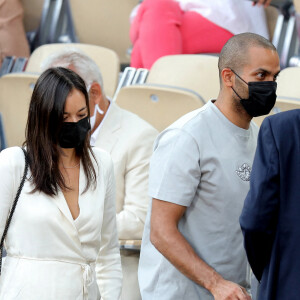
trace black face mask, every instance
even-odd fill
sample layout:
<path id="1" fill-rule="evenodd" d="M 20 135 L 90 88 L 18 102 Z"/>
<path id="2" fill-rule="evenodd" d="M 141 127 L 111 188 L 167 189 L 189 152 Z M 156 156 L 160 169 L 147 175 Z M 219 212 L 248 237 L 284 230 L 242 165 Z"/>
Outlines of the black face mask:
<path id="1" fill-rule="evenodd" d="M 76 148 L 82 145 L 90 128 L 89 118 L 87 117 L 84 118 L 77 122 L 63 122 L 61 130 L 59 136 L 59 143 L 60 147 L 65 148 Z"/>
<path id="2" fill-rule="evenodd" d="M 248 85 L 249 89 L 249 99 L 242 99 L 234 89 L 232 88 L 236 95 L 240 98 L 240 102 L 246 111 L 250 116 L 255 117 L 269 114 L 274 106 L 276 101 L 277 95 L 276 96 L 277 83 L 273 81 L 253 82 L 248 83 L 245 81 L 237 74 L 232 70 L 235 75 Z"/>

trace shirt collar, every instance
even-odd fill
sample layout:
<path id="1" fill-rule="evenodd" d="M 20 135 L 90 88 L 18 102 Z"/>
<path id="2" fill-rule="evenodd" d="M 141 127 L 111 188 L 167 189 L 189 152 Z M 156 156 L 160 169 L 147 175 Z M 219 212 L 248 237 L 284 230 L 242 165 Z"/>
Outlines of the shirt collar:
<path id="1" fill-rule="evenodd" d="M 111 106 L 111 100 L 108 96 L 107 99 L 108 100 L 110 104 L 105 114 L 103 119 L 98 126 L 94 132 L 92 133 L 90 141 L 91 146 L 95 146 L 96 142 L 100 132 L 101 126 L 102 128 L 104 121 L 105 123 L 105 119 L 106 119 L 108 114 L 109 114 Z"/>

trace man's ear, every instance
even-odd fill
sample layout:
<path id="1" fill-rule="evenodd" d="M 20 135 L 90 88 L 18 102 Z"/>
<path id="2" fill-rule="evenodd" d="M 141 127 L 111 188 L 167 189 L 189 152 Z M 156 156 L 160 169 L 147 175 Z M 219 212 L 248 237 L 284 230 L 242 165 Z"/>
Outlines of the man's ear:
<path id="1" fill-rule="evenodd" d="M 230 88 L 233 86 L 235 82 L 235 78 L 234 74 L 230 68 L 225 68 L 221 71 L 221 75 L 223 86 L 226 86 Z"/>
<path id="2" fill-rule="evenodd" d="M 100 104 L 103 100 L 103 96 L 101 87 L 97 82 L 93 82 L 90 88 L 89 93 L 90 101 L 96 105 L 96 104 L 100 105 Z"/>

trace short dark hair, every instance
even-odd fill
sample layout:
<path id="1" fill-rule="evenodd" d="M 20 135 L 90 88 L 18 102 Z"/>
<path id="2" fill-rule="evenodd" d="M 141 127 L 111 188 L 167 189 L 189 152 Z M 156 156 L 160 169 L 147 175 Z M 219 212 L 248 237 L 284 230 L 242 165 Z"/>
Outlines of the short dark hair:
<path id="1" fill-rule="evenodd" d="M 248 59 L 248 54 L 249 48 L 254 47 L 261 47 L 267 49 L 274 50 L 272 51 L 277 51 L 274 45 L 270 41 L 263 37 L 257 34 L 246 32 L 248 33 L 244 33 L 238 34 L 229 39 L 222 49 L 219 58 L 218 64 L 220 83 L 222 84 L 221 72 L 225 68 L 230 68 L 238 73 L 247 63 Z"/>
<path id="2" fill-rule="evenodd" d="M 68 69 L 59 67 L 55 68 L 51 68 L 42 73 L 38 79 L 34 88 L 30 103 L 26 131 L 26 140 L 24 144 L 27 148 L 27 150 L 34 188 L 32 192 L 39 191 L 51 196 L 57 195 L 58 187 L 68 190 L 58 166 L 58 159 L 61 150 L 58 146 L 59 134 L 63 124 L 64 110 L 66 99 L 71 91 L 75 89 L 81 92 L 85 98 L 88 111 L 88 116 L 90 115 L 88 102 L 89 100 L 85 84 L 82 78 L 74 72 Z M 87 182 L 84 192 L 89 188 L 92 183 L 96 185 L 96 174 L 92 163 L 91 156 L 95 159 L 95 157 L 90 146 L 90 133 L 85 138 L 83 145 L 75 149 L 77 155 L 81 158 Z"/>

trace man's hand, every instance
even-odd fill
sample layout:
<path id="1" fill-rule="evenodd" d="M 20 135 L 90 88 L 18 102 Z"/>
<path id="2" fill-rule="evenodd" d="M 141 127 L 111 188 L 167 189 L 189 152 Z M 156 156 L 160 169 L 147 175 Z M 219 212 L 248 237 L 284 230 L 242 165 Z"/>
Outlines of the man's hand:
<path id="1" fill-rule="evenodd" d="M 210 289 L 212 290 L 210 290 L 213 295 L 215 300 L 251 300 L 251 298 L 244 288 L 234 283 L 221 278 L 221 279 L 216 282 L 215 286 Z"/>
<path id="2" fill-rule="evenodd" d="M 265 8 L 269 6 L 272 0 L 258 0 L 254 2 L 253 1 L 253 6 L 258 5 L 258 6 L 263 5 L 264 5 Z"/>

